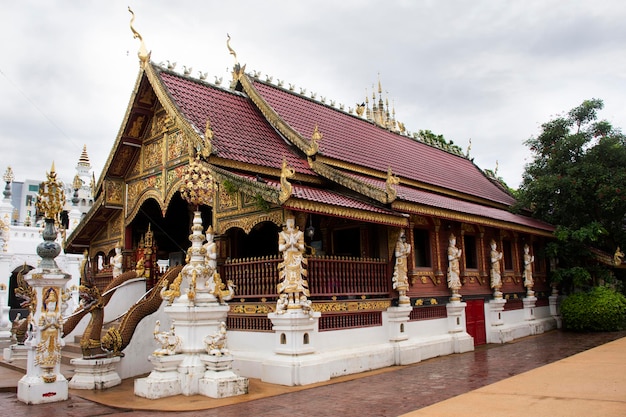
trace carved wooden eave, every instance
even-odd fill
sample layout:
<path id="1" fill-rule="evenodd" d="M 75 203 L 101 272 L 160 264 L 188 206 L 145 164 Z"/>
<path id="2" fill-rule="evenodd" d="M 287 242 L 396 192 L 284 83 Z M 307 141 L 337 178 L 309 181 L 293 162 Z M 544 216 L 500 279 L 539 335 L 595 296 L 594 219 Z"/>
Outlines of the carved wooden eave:
<path id="1" fill-rule="evenodd" d="M 391 208 L 400 212 L 420 215 L 424 216 L 442 218 L 467 223 L 475 224 L 536 235 L 547 237 L 553 237 L 553 233 L 550 231 L 523 225 L 489 218 L 435 207 L 398 200 L 392 203 Z"/>
<path id="2" fill-rule="evenodd" d="M 383 204 L 390 204 L 393 200 L 390 201 L 388 193 L 384 190 L 344 174 L 343 172 L 317 160 L 310 160 L 311 168 L 319 175 L 329 180 L 339 184 L 347 188 Z"/>
<path id="3" fill-rule="evenodd" d="M 343 207 L 305 200 L 292 197 L 283 204 L 283 208 L 290 209 L 296 211 L 301 211 L 317 213 L 335 217 L 339 217 L 372 223 L 382 224 L 396 227 L 405 228 L 409 226 L 409 218 L 391 214 L 379 213 Z"/>
<path id="4" fill-rule="evenodd" d="M 270 125 L 278 131 L 290 142 L 300 149 L 305 155 L 312 156 L 317 152 L 316 145 L 312 145 L 309 141 L 305 140 L 301 135 L 281 118 L 278 114 L 263 98 L 258 92 L 249 78 L 248 74 L 242 74 L 238 80 L 244 91 L 247 95 L 261 112 Z"/>

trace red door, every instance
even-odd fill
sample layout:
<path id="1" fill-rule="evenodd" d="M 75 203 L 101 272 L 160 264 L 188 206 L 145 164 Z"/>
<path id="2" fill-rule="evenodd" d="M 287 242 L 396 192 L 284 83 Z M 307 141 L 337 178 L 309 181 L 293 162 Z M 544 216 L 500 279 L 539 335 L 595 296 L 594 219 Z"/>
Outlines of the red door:
<path id="1" fill-rule="evenodd" d="M 476 346 L 486 344 L 485 316 L 484 313 L 484 300 L 480 299 L 476 300 L 466 300 L 466 325 L 468 334 L 474 338 L 474 345 Z"/>

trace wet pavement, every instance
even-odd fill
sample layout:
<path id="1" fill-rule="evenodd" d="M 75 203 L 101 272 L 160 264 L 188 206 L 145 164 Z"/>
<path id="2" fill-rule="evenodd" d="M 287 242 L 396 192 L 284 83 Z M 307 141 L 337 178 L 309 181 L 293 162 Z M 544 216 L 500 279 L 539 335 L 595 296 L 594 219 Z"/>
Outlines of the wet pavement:
<path id="1" fill-rule="evenodd" d="M 544 334 L 525 338 L 503 345 L 489 345 L 478 347 L 475 351 L 431 359 L 409 366 L 389 368 L 384 372 L 367 373 L 363 376 L 342 382 L 331 383 L 306 389 L 296 388 L 286 393 L 248 401 L 243 395 L 239 403 L 204 410 L 175 413 L 181 416 L 216 416 L 225 417 L 254 416 L 291 417 L 295 415 L 320 416 L 398 416 L 448 399 L 562 359 L 626 336 L 626 331 L 621 332 L 580 334 L 560 331 L 552 331 Z M 63 416 L 72 417 L 95 416 L 123 416 L 128 417 L 151 416 L 171 416 L 177 402 L 189 402 L 189 397 L 179 396 L 168 399 L 169 407 L 163 408 L 173 411 L 145 411 L 114 407 L 115 402 L 109 401 L 107 405 L 99 404 L 80 397 L 80 391 L 71 390 L 70 399 L 64 402 L 36 405 L 27 405 L 17 400 L 16 392 L 0 392 L 0 403 L 3 409 L 2 415 L 14 417 L 34 417 Z M 132 392 L 124 394 L 133 396 Z"/>

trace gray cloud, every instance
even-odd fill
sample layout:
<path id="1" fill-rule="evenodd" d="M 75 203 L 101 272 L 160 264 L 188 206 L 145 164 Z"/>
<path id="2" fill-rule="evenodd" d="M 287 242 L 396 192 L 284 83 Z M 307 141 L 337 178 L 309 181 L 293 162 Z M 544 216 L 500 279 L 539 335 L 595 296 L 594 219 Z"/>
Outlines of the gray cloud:
<path id="1" fill-rule="evenodd" d="M 472 138 L 472 154 L 478 167 L 493 169 L 499 160 L 499 173 L 511 186 L 517 186 L 529 154 L 522 142 L 538 132 L 539 124 L 593 96 L 605 100 L 605 110 L 600 114 L 618 126 L 626 126 L 624 87 L 626 82 L 626 58 L 621 50 L 626 38 L 626 11 L 618 1 L 527 1 L 523 2 L 472 1 L 319 1 L 312 3 L 274 0 L 262 1 L 201 2 L 184 0 L 175 4 L 161 0 L 131 4 L 137 16 L 135 23 L 156 62 L 168 60 L 205 72 L 228 79 L 233 60 L 226 49 L 226 33 L 230 33 L 239 61 L 252 68 L 349 106 L 362 101 L 379 77 L 399 119 L 412 131 L 428 129 L 446 136 L 464 149 Z M 58 0 L 46 2 L 7 2 L 0 17 L 0 43 L 0 139 L 3 147 L 0 170 L 11 164 L 18 179 L 42 179 L 54 159 L 61 176 L 70 180 L 84 143 L 97 175 L 101 171 L 120 127 L 138 71 L 137 57 L 138 43 L 129 31 L 128 3 L 118 0 L 103 2 L 77 2 Z"/>

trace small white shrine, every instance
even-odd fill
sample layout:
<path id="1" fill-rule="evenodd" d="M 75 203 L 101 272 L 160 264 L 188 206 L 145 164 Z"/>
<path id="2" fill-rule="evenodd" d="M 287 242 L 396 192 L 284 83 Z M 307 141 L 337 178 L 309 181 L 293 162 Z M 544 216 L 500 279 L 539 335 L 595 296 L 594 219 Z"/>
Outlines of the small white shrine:
<path id="1" fill-rule="evenodd" d="M 37 246 L 37 253 L 41 258 L 39 267 L 30 271 L 25 278 L 30 287 L 30 311 L 27 338 L 24 344 L 27 354 L 27 373 L 18 381 L 17 394 L 18 400 L 30 404 L 37 404 L 61 401 L 68 399 L 68 380 L 60 373 L 61 350 L 64 343 L 62 337 L 62 299 L 67 298 L 66 285 L 71 276 L 59 268 L 54 259 L 61 251 L 61 246 L 56 242 L 57 232 L 55 224 L 57 220 L 65 199 L 61 185 L 56 179 L 56 173 L 52 164 L 52 169 L 47 175 L 48 179 L 40 190 L 40 198 L 37 202 L 37 207 L 45 216 L 45 227 L 42 234 L 44 241 Z"/>
<path id="2" fill-rule="evenodd" d="M 170 331 L 161 331 L 158 320 L 154 332 L 154 337 L 161 346 L 148 357 L 155 369 L 146 377 L 135 380 L 134 390 L 137 396 L 153 399 L 182 394 L 187 396 L 198 394 L 218 398 L 244 394 L 248 393 L 248 379 L 236 375 L 232 370 L 232 357 L 227 348 L 226 320 L 229 307 L 225 302 L 234 296 L 233 283 L 223 284 L 216 268 L 216 245 L 213 239 L 213 232 L 210 226 L 204 235 L 200 211 L 195 211 L 192 223 L 191 246 L 187 253 L 188 261 L 179 275 L 168 288 L 163 288 L 161 295 L 168 304 L 164 311 L 172 320 Z M 211 199 L 213 188 L 204 184 L 199 184 L 189 181 L 181 192 L 189 202 L 198 205 L 204 199 Z M 196 181 L 203 177 L 211 186 L 211 178 L 202 172 L 202 167 L 192 162 L 189 167 L 190 171 L 197 170 Z"/>

